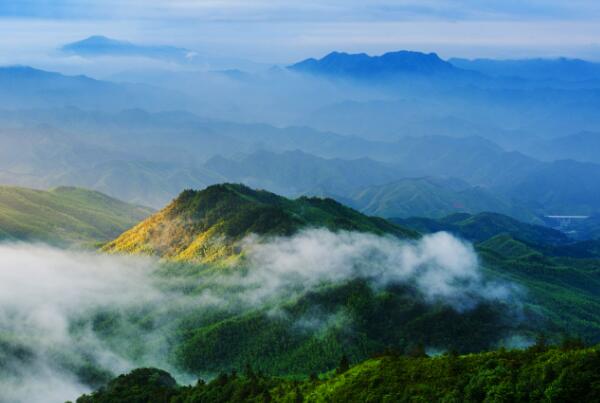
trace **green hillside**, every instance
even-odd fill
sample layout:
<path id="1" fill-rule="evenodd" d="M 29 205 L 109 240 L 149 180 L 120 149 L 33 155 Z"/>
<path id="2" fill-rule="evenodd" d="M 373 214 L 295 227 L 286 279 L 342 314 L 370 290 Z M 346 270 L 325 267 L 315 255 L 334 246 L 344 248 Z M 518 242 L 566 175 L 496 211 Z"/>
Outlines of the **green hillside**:
<path id="1" fill-rule="evenodd" d="M 481 213 L 476 215 L 462 214 L 455 214 L 437 220 L 425 218 L 391 219 L 395 223 L 426 233 L 441 231 L 447 231 L 474 242 L 481 263 L 489 275 L 519 285 L 522 291 L 521 301 L 523 310 L 530 313 L 532 317 L 544 318 L 545 320 L 534 325 L 552 332 L 566 332 L 576 334 L 592 342 L 600 341 L 600 291 L 600 277 L 596 268 L 600 265 L 597 241 L 575 242 L 559 231 L 545 227 L 523 223 L 506 216 L 495 213 Z"/>
<path id="2" fill-rule="evenodd" d="M 391 234 L 406 238 L 416 238 L 417 232 L 399 227 L 380 218 L 365 216 L 331 199 L 303 197 L 291 200 L 266 191 L 254 190 L 243 185 L 229 184 L 222 184 L 208 187 L 200 191 L 187 190 L 161 211 L 136 226 L 105 246 L 104 251 L 114 253 L 137 253 L 155 255 L 171 260 L 203 263 L 219 261 L 239 254 L 238 242 L 251 233 L 264 236 L 289 235 L 302 228 L 315 227 L 322 227 L 334 230 L 348 230 L 381 234 Z"/>
<path id="3" fill-rule="evenodd" d="M 507 308 L 502 302 L 483 302 L 463 311 L 444 301 L 427 301 L 414 284 L 393 283 L 374 286 L 368 275 L 322 282 L 309 290 L 298 293 L 296 284 L 287 292 L 259 303 L 237 305 L 236 301 L 249 291 L 243 276 L 258 268 L 247 268 L 245 260 L 231 259 L 243 253 L 242 239 L 251 234 L 267 237 L 292 235 L 301 228 L 323 227 L 334 231 L 345 230 L 393 236 L 412 241 L 418 233 L 394 225 L 380 218 L 368 217 L 329 199 L 303 197 L 292 200 L 264 191 L 257 191 L 241 185 L 224 184 L 209 187 L 201 191 L 185 191 L 167 207 L 106 245 L 103 250 L 112 253 L 135 253 L 156 255 L 164 258 L 163 276 L 178 283 L 184 281 L 186 294 L 202 296 L 207 292 L 225 301 L 217 306 L 189 308 L 175 324 L 175 334 L 168 357 L 173 364 L 192 373 L 211 373 L 238 368 L 249 362 L 265 373 L 300 375 L 334 368 L 341 354 L 348 354 L 355 361 L 387 348 L 405 349 L 419 343 L 466 352 L 479 351 L 493 347 L 522 326 L 506 320 Z M 117 329 L 119 321 L 103 321 L 102 332 L 110 334 Z M 213 270 L 216 262 L 220 270 Z"/>
<path id="4" fill-rule="evenodd" d="M 438 219 L 415 217 L 405 219 L 399 218 L 390 218 L 391 222 L 417 230 L 424 233 L 440 231 L 448 231 L 473 242 L 481 242 L 500 234 L 508 234 L 515 238 L 529 243 L 543 245 L 563 245 L 571 242 L 567 235 L 557 230 L 538 225 L 528 224 L 499 213 L 484 212 L 476 214 L 454 214 Z"/>
<path id="5" fill-rule="evenodd" d="M 56 244 L 97 242 L 109 240 L 149 215 L 152 211 L 146 208 L 129 204 L 107 196 L 101 193 L 73 187 L 61 187 L 48 191 L 37 190 L 15 187 L 1 186 L 0 191 L 0 238 L 11 240 L 40 241 Z"/>
<path id="6" fill-rule="evenodd" d="M 542 253 L 539 248 L 526 244 L 507 235 L 499 235 L 477 245 L 479 255 L 486 268 L 498 276 L 522 286 L 525 294 L 522 302 L 524 309 L 536 312 L 545 319 L 548 330 L 578 335 L 591 342 L 600 342 L 600 277 L 597 269 L 600 264 L 600 259 L 561 257 L 557 257 Z"/>
<path id="7" fill-rule="evenodd" d="M 293 200 L 240 185 L 222 184 L 199 191 L 186 190 L 168 206 L 104 246 L 107 253 L 155 255 L 163 259 L 150 276 L 161 296 L 155 302 L 112 309 L 104 305 L 74 318 L 68 332 L 76 341 L 90 333 L 136 367 L 162 366 L 177 374 L 220 379 L 217 383 L 180 389 L 166 373 L 145 369 L 109 384 L 105 401 L 120 401 L 112 392 L 129 393 L 129 380 L 146 385 L 137 392 L 160 393 L 155 401 L 182 393 L 196 393 L 176 401 L 231 401 L 231 393 L 252 396 L 242 375 L 234 382 L 217 374 L 242 370 L 249 362 L 267 389 L 259 389 L 261 402 L 266 392 L 285 401 L 296 401 L 298 390 L 305 399 L 344 401 L 365 378 L 369 384 L 380 375 L 367 372 L 387 359 L 368 360 L 347 372 L 361 374 L 357 379 L 331 374 L 344 356 L 355 364 L 384 352 L 402 352 L 422 357 L 424 349 L 435 352 L 479 353 L 505 347 L 528 345 L 542 333 L 554 343 L 566 335 L 579 336 L 587 343 L 600 342 L 600 295 L 599 258 L 554 254 L 566 246 L 563 235 L 547 228 L 532 226 L 496 214 L 456 215 L 423 224 L 424 233 L 452 226 L 474 241 L 480 264 L 474 275 L 482 280 L 470 285 L 468 277 L 456 277 L 456 282 L 466 282 L 452 294 L 429 299 L 427 289 L 448 284 L 437 280 L 439 266 L 446 270 L 439 257 L 429 260 L 432 245 L 413 231 L 378 218 L 369 217 L 329 199 L 303 197 Z M 393 401 L 408 399 L 404 392 L 428 402 L 435 396 L 455 396 L 455 402 L 495 390 L 495 382 L 517 394 L 516 387 L 505 383 L 538 381 L 535 371 L 545 358 L 502 352 L 462 356 L 458 362 L 470 363 L 446 382 L 437 383 L 452 355 L 432 359 L 391 356 L 394 366 L 383 369 L 383 378 L 364 390 L 378 401 L 386 394 Z M 276 243 L 305 235 L 298 230 L 314 228 L 360 232 L 376 243 L 391 242 L 388 252 L 369 248 L 364 255 L 353 255 L 351 249 L 340 248 L 344 254 L 359 257 L 342 261 L 343 266 L 368 268 L 337 276 L 338 266 L 327 266 L 322 257 L 316 260 L 301 258 L 297 270 L 284 271 L 293 250 L 281 249 L 284 259 L 267 268 L 252 263 L 252 252 L 245 255 L 242 240 L 253 233 L 263 240 L 280 235 Z M 52 356 L 57 366 L 68 370 L 77 382 L 95 387 L 103 385 L 114 375 L 106 364 L 85 355 L 85 351 L 71 350 Z M 8 362 L 19 362 L 36 352 L 28 342 L 11 331 L 0 335 L 0 355 Z M 417 261 L 417 270 L 431 273 L 430 277 L 390 277 L 407 264 L 397 256 Z M 569 367 L 579 353 L 565 358 L 557 352 L 548 361 Z M 554 393 L 550 376 L 536 389 L 540 394 Z M 311 372 L 324 374 L 319 381 L 288 383 L 306 378 Z M 330 276 L 314 271 L 325 264 L 325 270 L 337 272 Z M 517 372 L 506 376 L 506 363 Z M 406 387 L 407 379 L 419 381 Z M 450 269 L 462 270 L 460 262 Z M 485 378 L 492 370 L 493 380 Z M 372 238 L 373 233 L 387 237 Z"/>
<path id="8" fill-rule="evenodd" d="M 358 360 L 386 348 L 409 348 L 416 343 L 471 352 L 493 348 L 514 333 L 532 336 L 542 329 L 556 337 L 565 332 L 572 332 L 597 343 L 600 324 L 600 279 L 593 268 L 598 260 L 558 257 L 545 253 L 543 248 L 554 248 L 569 240 L 562 233 L 551 229 L 522 223 L 500 214 L 484 213 L 477 215 L 454 215 L 438 221 L 424 220 L 436 228 L 421 226 L 424 231 L 454 228 L 457 234 L 476 241 L 484 273 L 491 278 L 518 288 L 514 296 L 520 320 L 510 320 L 510 309 L 501 303 L 481 303 L 476 309 L 460 312 L 443 302 L 427 303 L 410 284 L 372 289 L 365 279 L 323 285 L 299 297 L 294 294 L 263 306 L 243 307 L 226 306 L 214 311 L 190 311 L 178 326 L 178 340 L 171 353 L 176 363 L 192 373 L 213 372 L 238 368 L 250 360 L 262 371 L 278 374 L 305 374 L 311 371 L 331 369 L 339 355 L 345 353 Z M 239 283 L 211 286 L 214 274 L 209 263 L 222 263 L 243 252 L 240 240 L 252 233 L 264 236 L 292 234 L 301 228 L 320 227 L 413 237 L 416 233 L 378 218 L 367 217 L 332 200 L 304 197 L 292 200 L 268 192 L 253 190 L 242 185 L 225 184 L 212 186 L 202 191 L 185 191 L 167 207 L 105 246 L 106 252 L 151 254 L 166 258 L 168 276 L 193 275 L 206 285 L 189 290 L 200 295 L 207 287 L 231 303 L 245 288 Z M 325 330 L 315 333 L 297 331 L 295 324 L 316 316 L 327 323 Z M 226 267 L 246 273 L 243 263 L 233 259 Z M 283 314 L 272 316 L 268 313 L 276 307 Z M 350 322 L 353 332 L 347 333 L 346 328 Z"/>
<path id="9" fill-rule="evenodd" d="M 597 347 L 584 349 L 575 341 L 566 341 L 561 348 L 548 348 L 542 343 L 523 351 L 501 351 L 460 356 L 451 353 L 429 358 L 416 351 L 409 356 L 391 355 L 370 359 L 350 367 L 342 359 L 336 371 L 299 380 L 268 377 L 254 371 L 249 367 L 241 373 L 223 373 L 207 384 L 201 379 L 193 386 L 179 386 L 167 372 L 150 368 L 138 369 L 114 379 L 105 387 L 89 395 L 80 396 L 76 403 L 148 402 L 294 402 L 545 402 L 597 401 L 600 393 L 600 352 Z"/>

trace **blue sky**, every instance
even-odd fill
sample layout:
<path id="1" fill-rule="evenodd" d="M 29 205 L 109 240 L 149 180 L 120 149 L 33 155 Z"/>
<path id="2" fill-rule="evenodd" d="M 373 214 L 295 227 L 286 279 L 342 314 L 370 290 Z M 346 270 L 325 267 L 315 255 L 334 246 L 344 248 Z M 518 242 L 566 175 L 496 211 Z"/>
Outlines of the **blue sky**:
<path id="1" fill-rule="evenodd" d="M 500 58 L 562 55 L 600 60 L 600 2 L 576 0 L 519 1 L 515 0 L 395 0 L 322 0 L 287 1 L 279 0 L 31 0 L 0 0 L 0 63 L 46 63 L 56 56 L 55 51 L 62 44 L 96 34 L 143 43 L 169 44 L 186 47 L 208 55 L 222 57 L 231 56 L 271 63 L 284 63 L 310 56 L 319 56 L 331 50 L 360 51 L 376 53 L 399 49 L 435 51 L 444 57 L 496 57 Z"/>

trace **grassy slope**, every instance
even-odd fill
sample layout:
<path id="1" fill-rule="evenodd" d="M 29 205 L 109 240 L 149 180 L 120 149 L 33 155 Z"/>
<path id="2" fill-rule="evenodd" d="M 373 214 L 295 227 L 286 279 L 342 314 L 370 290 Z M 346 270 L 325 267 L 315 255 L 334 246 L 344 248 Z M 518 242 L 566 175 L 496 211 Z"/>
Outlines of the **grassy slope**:
<path id="1" fill-rule="evenodd" d="M 131 226 L 151 213 L 149 209 L 125 203 L 107 196 L 101 193 L 77 188 L 63 187 L 48 191 L 35 190 L 16 187 L 0 187 L 0 238 L 16 240 L 39 241 L 61 244 L 73 242 L 96 242 L 108 240 Z"/>
<path id="2" fill-rule="evenodd" d="M 253 190 L 242 185 L 224 184 L 211 186 L 201 191 L 186 190 L 175 200 L 161 211 L 141 223 L 104 247 L 106 252 L 153 254 L 172 260 L 195 262 L 215 262 L 239 254 L 239 241 L 249 234 L 256 234 L 266 236 L 289 235 L 302 228 L 311 227 L 323 227 L 335 230 L 351 230 L 381 234 L 387 233 L 403 237 L 415 237 L 418 233 L 397 226 L 379 218 L 365 216 L 330 199 L 309 198 L 305 197 L 292 200 L 264 191 Z"/>

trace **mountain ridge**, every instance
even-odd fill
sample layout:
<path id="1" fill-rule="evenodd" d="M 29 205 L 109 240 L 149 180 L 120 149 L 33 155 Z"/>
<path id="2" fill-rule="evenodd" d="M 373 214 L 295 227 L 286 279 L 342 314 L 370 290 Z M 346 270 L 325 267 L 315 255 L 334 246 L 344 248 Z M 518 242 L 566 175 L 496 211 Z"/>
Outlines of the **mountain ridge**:
<path id="1" fill-rule="evenodd" d="M 389 52 L 379 56 L 370 56 L 365 53 L 353 54 L 341 52 L 332 52 L 320 59 L 310 58 L 287 67 L 293 71 L 312 74 L 367 79 L 386 77 L 402 74 L 432 75 L 439 74 L 461 74 L 462 70 L 439 58 L 437 54 L 400 50 L 402 51 Z"/>
<path id="2" fill-rule="evenodd" d="M 389 218 L 393 223 L 411 228 L 423 233 L 442 231 L 448 231 L 472 242 L 479 243 L 499 235 L 507 234 L 518 240 L 540 245 L 564 245 L 574 242 L 567 235 L 557 230 L 543 226 L 526 223 L 505 215 L 493 212 L 481 212 L 476 214 L 456 213 L 437 219 L 414 217 L 404 219 L 400 218 Z"/>
<path id="3" fill-rule="evenodd" d="M 191 60 L 195 56 L 195 52 L 193 52 L 188 49 L 165 45 L 140 45 L 127 41 L 114 39 L 101 35 L 92 35 L 82 40 L 74 42 L 68 43 L 60 47 L 60 50 L 67 53 L 90 57 L 103 56 L 138 56 L 179 61 Z"/>
<path id="4" fill-rule="evenodd" d="M 263 236 L 287 236 L 307 227 L 323 227 L 332 230 L 348 230 L 392 235 L 408 238 L 415 238 L 418 233 L 394 225 L 381 218 L 365 216 L 331 199 L 326 199 L 303 197 L 293 200 L 262 190 L 254 190 L 244 185 L 227 183 L 210 186 L 201 191 L 185 190 L 165 208 L 105 245 L 103 251 L 113 253 L 149 254 L 170 260 L 203 263 L 224 261 L 241 255 L 240 240 L 252 234 Z"/>

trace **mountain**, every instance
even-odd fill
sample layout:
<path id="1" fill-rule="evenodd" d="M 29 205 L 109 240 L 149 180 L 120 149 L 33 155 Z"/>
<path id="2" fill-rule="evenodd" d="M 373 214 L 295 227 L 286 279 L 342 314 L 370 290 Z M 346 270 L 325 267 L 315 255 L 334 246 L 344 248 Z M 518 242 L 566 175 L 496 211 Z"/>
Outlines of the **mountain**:
<path id="1" fill-rule="evenodd" d="M 69 329 L 74 338 L 89 334 L 137 367 L 157 363 L 196 377 L 243 370 L 249 362 L 257 374 L 280 375 L 295 379 L 334 370 L 344 355 L 351 362 L 359 362 L 385 351 L 402 351 L 422 357 L 424 346 L 434 351 L 478 352 L 517 342 L 527 344 L 541 331 L 554 340 L 568 332 L 597 343 L 600 324 L 600 279 L 597 272 L 598 259 L 550 256 L 504 233 L 478 244 L 475 250 L 443 233 L 426 237 L 378 218 L 368 217 L 329 199 L 300 197 L 294 201 L 265 191 L 253 190 L 242 185 L 221 184 L 199 191 L 186 190 L 168 206 L 104 246 L 107 253 L 154 255 L 162 258 L 147 275 L 156 288 L 143 286 L 140 301 L 128 301 L 114 308 L 103 303 L 96 309 L 86 308 Z M 75 348 L 51 358 L 82 384 L 98 386 L 107 381 L 113 370 L 101 361 L 85 356 L 88 350 Z M 35 352 L 30 338 L 23 339 L 10 332 L 0 334 L 0 353 L 10 362 L 21 362 Z M 174 386 L 168 375 L 151 371 L 153 382 Z M 531 237 L 545 235 L 542 229 L 523 226 L 523 230 Z M 495 226 L 518 225 L 504 218 L 491 217 Z M 449 295 L 430 297 L 427 291 L 454 289 Z M 481 219 L 482 225 L 471 226 L 487 230 L 489 220 Z M 458 273 L 452 282 L 442 280 L 450 273 Z M 412 266 L 418 277 L 404 277 Z M 134 379 L 144 378 L 145 371 L 136 372 Z M 326 240 L 332 238 L 344 241 L 330 245 Z M 307 239 L 307 233 L 327 236 Z"/>
<path id="2" fill-rule="evenodd" d="M 350 160 L 321 158 L 298 150 L 276 153 L 260 150 L 250 154 L 242 155 L 237 158 L 226 159 L 221 157 L 214 157 L 205 163 L 204 167 L 233 182 L 240 182 L 252 186 L 264 188 L 279 193 L 294 195 L 306 193 L 313 193 L 321 188 L 331 195 L 348 195 L 361 187 L 376 184 L 381 184 L 392 181 L 402 175 L 396 167 L 366 158 Z"/>
<path id="3" fill-rule="evenodd" d="M 479 137 L 454 138 L 441 136 L 425 136 L 423 137 L 406 137 L 390 145 L 390 150 L 394 150 L 395 159 L 391 162 L 404 177 L 414 177 L 425 176 L 458 178 L 474 186 L 478 186 L 485 189 L 516 206 L 523 207 L 540 215 L 588 215 L 596 213 L 600 204 L 600 189 L 597 184 L 600 183 L 600 164 L 587 163 L 569 160 L 543 162 L 518 152 L 505 151 L 494 143 Z"/>
<path id="4" fill-rule="evenodd" d="M 138 109 L 128 109 L 117 112 L 89 111 L 76 108 L 53 108 L 22 111 L 0 111 L 0 140 L 5 147 L 0 149 L 0 179 L 4 184 L 40 188 L 72 185 L 96 190 L 126 201 L 160 208 L 185 188 L 199 188 L 219 182 L 241 182 L 291 196 L 302 194 L 325 195 L 349 203 L 361 190 L 393 183 L 405 178 L 427 177 L 436 178 L 452 177 L 467 182 L 471 189 L 462 193 L 437 189 L 450 208 L 456 201 L 467 206 L 480 198 L 483 202 L 467 212 L 497 211 L 529 222 L 531 215 L 566 214 L 594 214 L 598 209 L 596 190 L 599 178 L 598 165 L 576 161 L 541 161 L 522 153 L 507 151 L 493 142 L 480 137 L 406 136 L 394 141 L 374 141 L 301 127 L 280 128 L 262 124 L 243 124 L 205 119 L 190 113 L 177 111 L 153 113 Z M 373 188 L 361 196 L 357 208 L 369 205 L 368 213 L 405 216 L 433 214 L 420 208 L 392 214 L 379 204 L 400 206 L 402 201 L 421 193 L 427 199 L 419 208 L 435 201 L 423 188 L 412 194 L 398 195 L 399 201 L 393 201 L 393 184 L 388 191 Z M 441 209 L 441 215 L 456 211 Z M 11 149 L 20 149 L 17 155 Z"/>
<path id="5" fill-rule="evenodd" d="M 162 207 L 183 189 L 189 187 L 201 188 L 218 182 L 222 182 L 225 178 L 201 167 L 191 165 L 142 161 L 110 160 L 75 169 L 70 169 L 51 178 L 49 182 L 55 185 L 65 185 L 69 184 L 89 188 L 121 198 L 131 203 L 148 205 L 154 207 Z"/>
<path id="6" fill-rule="evenodd" d="M 520 149 L 523 144 L 527 145 L 536 138 L 536 135 L 528 131 L 505 128 L 489 119 L 483 122 L 470 116 L 462 116 L 464 104 L 447 92 L 422 98 L 408 96 L 393 100 L 383 100 L 363 101 L 351 100 L 327 105 L 312 111 L 305 118 L 304 123 L 320 130 L 347 134 L 378 141 L 396 141 L 400 138 L 438 135 L 453 137 L 466 137 L 479 136 L 514 149 Z M 468 110 L 476 110 L 480 106 L 474 105 Z M 442 104 L 436 97 L 447 100 Z M 478 110 L 478 114 L 487 112 Z"/>
<path id="7" fill-rule="evenodd" d="M 463 310 L 455 308 L 446 300 L 430 301 L 422 296 L 412 283 L 384 284 L 370 281 L 371 276 L 378 280 L 378 265 L 370 266 L 381 254 L 401 257 L 402 244 L 416 242 L 417 233 L 394 225 L 382 219 L 365 216 L 330 199 L 302 197 L 293 201 L 265 191 L 257 191 L 241 185 L 221 184 L 198 191 L 185 191 L 167 207 L 103 247 L 104 252 L 126 254 L 150 254 L 164 258 L 162 276 L 196 301 L 215 297 L 219 303 L 185 305 L 184 320 L 174 322 L 176 340 L 169 348 L 170 361 L 192 374 L 215 373 L 241 367 L 250 359 L 255 368 L 270 374 L 302 374 L 334 368 L 341 355 L 346 353 L 355 361 L 388 347 L 409 348 L 417 339 L 431 345 L 449 345 L 461 351 L 475 351 L 486 348 L 520 325 L 505 320 L 506 308 L 503 302 L 479 302 Z M 293 282 L 293 287 L 276 294 L 280 276 L 306 247 L 300 244 L 299 249 L 286 247 L 284 243 L 295 238 L 301 228 L 316 232 L 315 228 L 328 229 L 339 237 L 366 237 L 362 244 L 375 234 L 385 235 L 376 242 L 398 242 L 398 256 L 392 251 L 373 251 L 362 259 L 352 260 L 354 246 L 327 251 L 327 256 L 343 254 L 343 268 L 332 267 L 318 284 L 302 291 L 312 281 L 295 283 L 295 278 L 329 266 L 326 258 L 302 260 L 301 273 L 285 275 L 285 282 Z M 240 239 L 258 239 L 283 248 L 272 257 L 281 256 L 282 260 L 273 268 L 250 265 L 245 258 L 251 246 Z M 349 270 L 356 265 L 369 267 L 365 277 L 344 278 L 335 274 L 336 270 Z M 104 318 L 96 329 L 109 335 L 119 331 L 119 319 Z M 138 319 L 145 323 L 148 312 Z M 272 296 L 265 300 L 262 291 Z M 405 259 L 413 260 L 409 251 Z M 265 269 L 268 277 L 260 277 Z"/>
<path id="8" fill-rule="evenodd" d="M 560 58 L 550 59 L 541 59 L 543 58 L 529 59 L 498 60 L 492 59 L 466 59 L 454 58 L 449 60 L 450 63 L 458 68 L 476 71 L 491 76 L 517 77 L 529 80 L 550 80 L 573 81 L 600 80 L 600 64 L 579 59 Z"/>
<path id="9" fill-rule="evenodd" d="M 461 71 L 449 63 L 442 60 L 434 53 L 425 54 L 420 52 L 404 51 L 386 53 L 380 56 L 370 56 L 366 54 L 353 54 L 333 52 L 320 59 L 311 58 L 292 65 L 287 68 L 297 72 L 335 77 L 373 80 L 403 74 L 429 75 L 440 74 L 456 74 Z"/>
<path id="10" fill-rule="evenodd" d="M 243 185 L 222 184 L 210 186 L 202 191 L 186 190 L 165 208 L 105 245 L 103 251 L 111 253 L 138 253 L 154 255 L 171 260 L 194 262 L 213 262 L 237 256 L 240 252 L 240 241 L 251 233 L 263 236 L 290 235 L 302 228 L 311 227 L 322 227 L 334 230 L 348 230 L 386 234 L 391 234 L 402 237 L 416 237 L 416 232 L 399 227 L 379 218 L 365 216 L 330 199 L 302 197 L 293 201 L 266 191 L 253 190 Z"/>
<path id="11" fill-rule="evenodd" d="M 151 209 L 125 203 L 94 191 L 70 187 L 61 187 L 48 191 L 2 186 L 0 190 L 0 238 L 9 240 L 32 241 L 41 241 L 55 244 L 105 242 L 132 226 L 152 213 Z"/>
<path id="12" fill-rule="evenodd" d="M 553 160 L 570 159 L 582 162 L 600 163 L 600 133 L 596 132 L 583 131 L 570 135 L 557 137 L 549 140 L 534 142 L 527 151 L 528 154 L 543 160 Z"/>
<path id="13" fill-rule="evenodd" d="M 524 176 L 515 175 L 513 184 L 504 184 L 505 194 L 517 201 L 534 209 L 545 212 L 545 215 L 589 215 L 597 213 L 600 205 L 600 164 L 585 163 L 569 160 L 561 160 L 542 164 Z"/>
<path id="14" fill-rule="evenodd" d="M 600 214 L 594 214 L 584 219 L 572 220 L 565 222 L 556 222 L 556 220 L 551 218 L 545 218 L 546 225 L 551 226 L 556 226 L 569 233 L 569 235 L 578 240 L 600 240 Z"/>
<path id="15" fill-rule="evenodd" d="M 163 206 L 185 188 L 201 188 L 214 183 L 229 181 L 246 181 L 250 185 L 262 187 L 289 195 L 296 195 L 331 186 L 327 193 L 348 192 L 359 186 L 382 183 L 396 179 L 399 172 L 388 164 L 365 158 L 366 154 L 391 155 L 388 144 L 371 142 L 338 134 L 321 132 L 305 127 L 278 128 L 263 124 L 245 124 L 205 119 L 190 113 L 178 111 L 153 113 L 138 109 L 128 109 L 117 112 L 91 111 L 71 107 L 20 111 L 0 111 L 0 140 L 6 147 L 0 149 L 0 182 L 19 186 L 42 187 L 74 185 L 97 190 L 127 201 L 158 207 Z M 16 148 L 22 151 L 18 155 L 9 151 Z M 352 177 L 361 178 L 355 186 Z"/>
<path id="16" fill-rule="evenodd" d="M 193 59 L 196 55 L 196 53 L 187 49 L 170 46 L 143 45 L 135 44 L 130 42 L 113 39 L 104 36 L 96 35 L 82 40 L 67 44 L 61 47 L 62 51 L 68 53 L 86 57 L 109 56 L 138 56 L 184 62 Z"/>
<path id="17" fill-rule="evenodd" d="M 415 217 L 411 218 L 390 218 L 391 222 L 425 233 L 441 231 L 448 231 L 470 241 L 477 243 L 482 242 L 501 234 L 507 234 L 515 239 L 538 245 L 563 245 L 573 242 L 568 236 L 561 232 L 544 226 L 528 224 L 502 214 L 486 212 L 475 214 L 458 213 L 437 219 Z"/>
<path id="18" fill-rule="evenodd" d="M 508 217 L 490 213 L 484 213 L 476 215 L 457 214 L 438 220 L 415 218 L 391 221 L 424 232 L 449 231 L 474 242 L 481 263 L 485 270 L 514 284 L 518 284 L 527 295 L 523 297 L 524 311 L 533 311 L 545 318 L 551 329 L 564 328 L 567 333 L 579 335 L 591 341 L 597 340 L 600 320 L 594 313 L 600 306 L 600 280 L 595 271 L 599 255 L 599 247 L 597 242 L 574 242 L 558 231 L 544 227 L 522 223 Z M 538 326 L 545 326 L 539 322 Z"/>
<path id="19" fill-rule="evenodd" d="M 0 100 L 4 109 L 23 109 L 68 107 L 75 105 L 79 108 L 113 110 L 113 111 L 137 106 L 153 109 L 164 107 L 185 107 L 188 103 L 188 98 L 180 93 L 147 85 L 120 83 L 98 80 L 83 75 L 73 76 L 36 69 L 28 66 L 9 66 L 0 68 Z"/>
<path id="20" fill-rule="evenodd" d="M 524 208 L 517 207 L 486 189 L 478 186 L 472 186 L 465 182 L 457 179 L 428 177 L 421 178 L 406 178 L 382 185 L 366 187 L 347 198 L 353 207 L 366 214 L 387 217 L 409 217 L 414 216 L 434 218 L 440 218 L 456 212 L 475 213 L 486 211 L 498 212 L 521 218 L 527 221 L 535 220 L 535 215 Z"/>
<path id="21" fill-rule="evenodd" d="M 597 385 L 600 381 L 598 362 L 599 346 L 584 348 L 578 340 L 566 339 L 561 347 L 548 347 L 541 342 L 526 350 L 498 351 L 460 356 L 450 353 L 431 358 L 416 348 L 412 354 L 385 354 L 352 365 L 342 359 L 336 371 L 295 380 L 265 376 L 248 368 L 242 373 L 224 373 L 209 382 L 199 380 L 193 387 L 181 387 L 169 373 L 151 368 L 140 368 L 111 380 L 106 387 L 77 399 L 76 403 L 94 403 L 136 401 L 239 401 L 308 402 L 393 401 L 397 402 L 418 401 L 454 401 L 474 402 L 498 400 L 499 396 L 508 401 L 522 402 L 549 401 L 595 401 L 599 392 Z"/>

